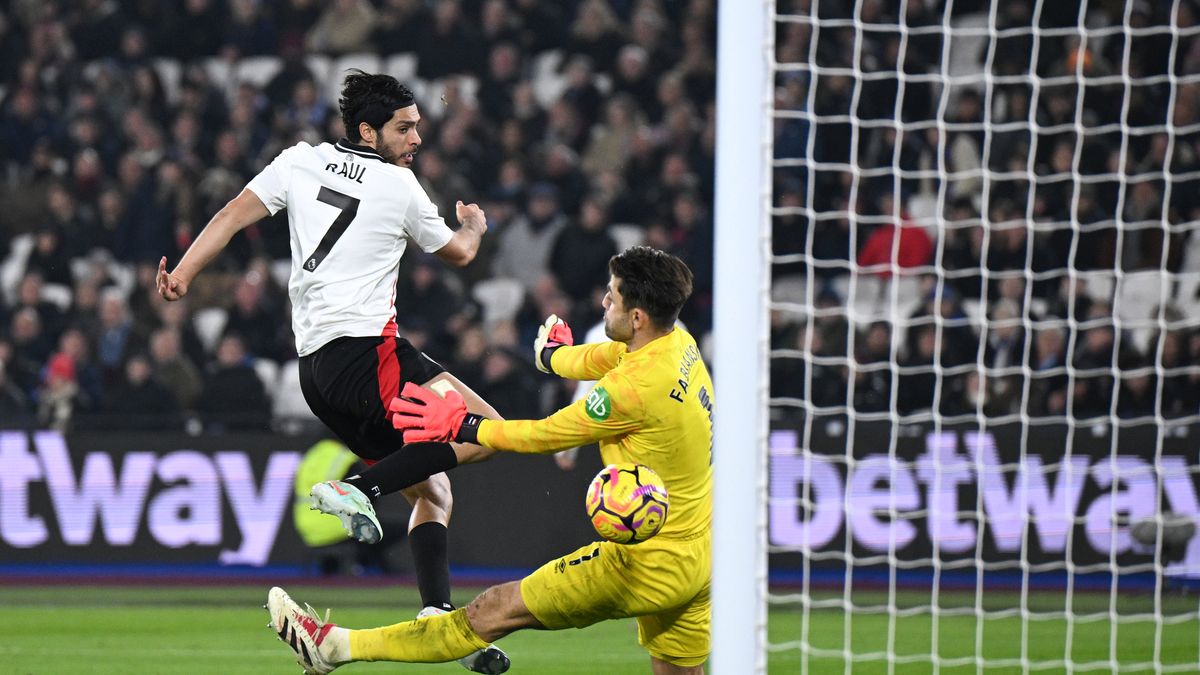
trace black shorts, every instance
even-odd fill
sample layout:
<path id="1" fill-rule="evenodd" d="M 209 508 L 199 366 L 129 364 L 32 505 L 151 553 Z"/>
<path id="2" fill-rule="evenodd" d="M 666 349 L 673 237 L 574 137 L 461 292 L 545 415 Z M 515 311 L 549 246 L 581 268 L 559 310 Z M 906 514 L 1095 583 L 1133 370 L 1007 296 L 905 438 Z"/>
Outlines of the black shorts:
<path id="1" fill-rule="evenodd" d="M 392 427 L 386 407 L 408 381 L 423 385 L 446 369 L 415 348 L 402 337 L 342 337 L 334 340 L 314 352 L 299 359 L 301 388 L 304 397 L 314 414 L 332 430 L 356 455 L 372 463 L 401 448 L 404 444 L 402 433 Z"/>

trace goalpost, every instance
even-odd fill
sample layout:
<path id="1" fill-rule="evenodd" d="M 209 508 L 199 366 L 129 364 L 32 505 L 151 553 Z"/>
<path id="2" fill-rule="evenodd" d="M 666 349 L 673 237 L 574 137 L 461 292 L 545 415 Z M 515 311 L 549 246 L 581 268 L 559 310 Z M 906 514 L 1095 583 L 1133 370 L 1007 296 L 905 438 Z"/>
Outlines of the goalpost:
<path id="1" fill-rule="evenodd" d="M 1048 0 L 853 0 L 719 2 L 718 47 L 715 347 L 714 672 L 1194 672 L 1200 665 L 1200 539 L 1194 536 L 1200 509 L 1200 28 L 1200 9 L 1184 0 L 1059 3 Z"/>
<path id="2" fill-rule="evenodd" d="M 716 675 L 763 673 L 766 666 L 765 640 L 766 622 L 766 509 L 756 495 L 765 494 L 766 374 L 767 355 L 760 337 L 766 327 L 769 242 L 767 211 L 769 204 L 768 142 L 770 106 L 767 60 L 768 11 L 766 3 L 718 2 L 717 107 L 715 226 L 714 350 L 720 355 L 715 377 L 714 444 L 713 644 L 710 665 Z"/>

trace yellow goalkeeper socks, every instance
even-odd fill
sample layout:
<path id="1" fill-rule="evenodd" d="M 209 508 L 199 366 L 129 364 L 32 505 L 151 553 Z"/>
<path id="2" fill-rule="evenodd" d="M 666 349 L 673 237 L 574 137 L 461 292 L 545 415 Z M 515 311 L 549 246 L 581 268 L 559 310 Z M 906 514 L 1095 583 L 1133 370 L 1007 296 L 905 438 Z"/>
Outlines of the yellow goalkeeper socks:
<path id="1" fill-rule="evenodd" d="M 488 647 L 489 643 L 480 638 L 470 626 L 463 608 L 449 613 L 372 629 L 350 631 L 350 658 L 355 661 L 386 661 L 420 663 L 437 663 L 451 661 Z"/>

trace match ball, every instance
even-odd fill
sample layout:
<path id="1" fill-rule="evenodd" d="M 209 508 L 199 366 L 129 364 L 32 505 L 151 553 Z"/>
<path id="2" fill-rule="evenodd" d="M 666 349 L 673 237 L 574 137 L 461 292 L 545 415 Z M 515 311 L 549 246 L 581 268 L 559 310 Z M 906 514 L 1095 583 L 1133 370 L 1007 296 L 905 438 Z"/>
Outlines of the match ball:
<path id="1" fill-rule="evenodd" d="M 586 499 L 586 511 L 596 532 L 605 539 L 622 544 L 636 544 L 651 538 L 661 530 L 666 520 L 669 502 L 667 489 L 659 475 L 647 466 L 631 463 L 610 464 L 598 473 L 589 486 Z"/>

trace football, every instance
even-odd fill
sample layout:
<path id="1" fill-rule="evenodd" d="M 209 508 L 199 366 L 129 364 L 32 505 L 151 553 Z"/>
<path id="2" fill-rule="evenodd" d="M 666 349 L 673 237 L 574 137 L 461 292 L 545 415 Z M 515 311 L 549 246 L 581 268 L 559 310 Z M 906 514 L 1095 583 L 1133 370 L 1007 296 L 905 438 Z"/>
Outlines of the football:
<path id="1" fill-rule="evenodd" d="M 659 475 L 647 466 L 631 463 L 610 464 L 598 473 L 589 486 L 586 499 L 586 511 L 596 532 L 605 539 L 622 544 L 636 544 L 651 538 L 661 530 L 666 520 L 668 509 L 668 493 L 665 485 Z"/>

